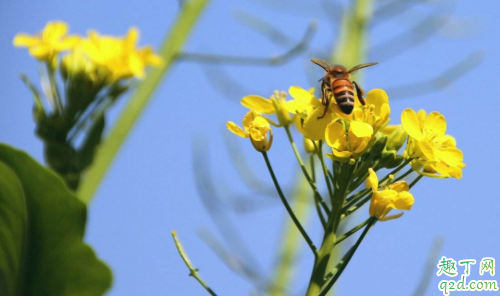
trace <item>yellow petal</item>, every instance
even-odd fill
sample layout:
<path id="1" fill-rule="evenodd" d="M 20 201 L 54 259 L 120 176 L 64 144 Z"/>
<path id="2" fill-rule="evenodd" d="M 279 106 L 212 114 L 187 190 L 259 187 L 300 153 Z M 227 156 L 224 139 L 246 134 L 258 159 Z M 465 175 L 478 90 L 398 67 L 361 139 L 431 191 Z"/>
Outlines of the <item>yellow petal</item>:
<path id="1" fill-rule="evenodd" d="M 325 139 L 328 145 L 333 148 L 338 148 L 341 141 L 343 141 L 345 137 L 345 132 L 344 128 L 340 122 L 334 122 L 329 124 L 326 128 L 325 135 Z"/>
<path id="2" fill-rule="evenodd" d="M 30 47 L 29 50 L 30 54 L 36 58 L 42 60 L 48 60 L 51 54 L 51 49 L 47 46 L 39 45 L 41 46 Z"/>
<path id="3" fill-rule="evenodd" d="M 350 157 L 353 153 L 349 151 L 339 151 L 335 149 L 332 149 L 332 154 L 338 158 L 346 158 Z"/>
<path id="4" fill-rule="evenodd" d="M 436 157 L 448 165 L 454 167 L 464 167 L 463 160 L 463 153 L 458 148 L 450 147 L 448 148 L 440 148 L 435 150 L 435 153 Z"/>
<path id="5" fill-rule="evenodd" d="M 56 50 L 61 51 L 73 48 L 74 46 L 80 42 L 81 38 L 78 36 L 69 36 L 63 39 L 54 46 Z"/>
<path id="6" fill-rule="evenodd" d="M 261 113 L 271 114 L 275 113 L 275 110 L 273 105 L 271 101 L 267 99 L 257 95 L 249 95 L 251 96 L 246 96 L 242 98 L 241 103 L 243 106 L 253 111 Z"/>
<path id="7" fill-rule="evenodd" d="M 390 136 L 393 132 L 401 127 L 401 125 L 388 125 L 386 126 L 380 130 L 380 131 L 388 136 Z"/>
<path id="8" fill-rule="evenodd" d="M 394 183 L 393 183 L 388 186 L 391 190 L 394 190 L 398 192 L 408 191 L 409 190 L 409 186 L 407 182 L 405 181 L 399 181 Z"/>
<path id="9" fill-rule="evenodd" d="M 13 45 L 17 47 L 30 47 L 40 43 L 40 39 L 36 37 L 33 37 L 27 34 L 21 33 L 15 36 L 13 40 Z"/>
<path id="10" fill-rule="evenodd" d="M 305 120 L 303 125 L 304 135 L 308 138 L 315 141 L 325 139 L 325 131 L 328 124 L 331 123 L 333 115 L 330 113 L 326 113 L 324 117 L 318 120 L 318 117 L 322 116 L 324 112 L 324 108 L 318 108 L 312 111 Z"/>
<path id="11" fill-rule="evenodd" d="M 373 127 L 367 123 L 359 121 L 351 121 L 349 129 L 355 136 L 359 138 L 366 137 L 371 137 L 373 133 Z"/>
<path id="12" fill-rule="evenodd" d="M 304 89 L 300 87 L 295 86 L 291 86 L 288 91 L 291 96 L 296 100 L 304 104 L 311 105 L 309 106 L 317 107 L 321 106 L 321 102 L 317 99 L 314 96 L 311 92 Z"/>
<path id="13" fill-rule="evenodd" d="M 251 125 L 251 124 L 256 116 L 258 116 L 258 114 L 252 111 L 250 111 L 244 116 L 243 121 L 243 126 L 246 132 L 247 131 L 248 131 Z"/>
<path id="14" fill-rule="evenodd" d="M 378 189 L 378 178 L 376 174 L 372 168 L 369 168 L 369 175 L 367 179 L 366 187 L 368 188 L 372 188 L 373 192 L 376 192 Z"/>
<path id="15" fill-rule="evenodd" d="M 408 191 L 404 191 L 399 193 L 397 197 L 393 202 L 395 209 L 404 210 L 409 210 L 411 209 L 413 204 L 414 204 L 414 199 L 413 195 L 409 192 Z"/>
<path id="16" fill-rule="evenodd" d="M 435 157 L 434 150 L 433 146 L 428 142 L 426 141 L 419 141 L 417 145 L 420 150 L 425 157 L 427 161 L 435 161 Z"/>
<path id="17" fill-rule="evenodd" d="M 389 104 L 389 100 L 387 94 L 384 90 L 380 89 L 373 89 L 368 92 L 366 96 L 365 100 L 367 104 L 372 104 L 375 106 L 374 111 L 375 114 L 380 116 L 381 112 L 381 109 L 384 104 Z"/>
<path id="18" fill-rule="evenodd" d="M 446 129 L 446 121 L 443 115 L 438 112 L 431 112 L 426 118 L 424 123 L 424 127 L 425 131 L 430 132 L 431 132 L 438 137 L 441 137 L 445 135 Z"/>
<path id="19" fill-rule="evenodd" d="M 136 46 L 140 34 L 138 29 L 134 27 L 131 27 L 127 33 L 125 40 L 126 47 L 129 49 L 134 49 Z"/>
<path id="20" fill-rule="evenodd" d="M 402 212 L 395 215 L 387 216 L 386 216 L 379 218 L 379 221 L 383 221 L 382 222 L 391 220 L 399 218 L 405 213 Z"/>
<path id="21" fill-rule="evenodd" d="M 67 24 L 63 22 L 59 21 L 55 21 L 57 22 L 49 22 L 45 27 L 42 33 L 42 40 L 49 43 L 55 43 L 60 40 L 60 39 L 66 35 L 68 28 Z"/>
<path id="22" fill-rule="evenodd" d="M 440 145 L 446 147 L 456 147 L 456 141 L 453 136 L 448 135 L 444 135 L 440 140 Z"/>
<path id="23" fill-rule="evenodd" d="M 226 125 L 227 128 L 233 133 L 241 137 L 246 138 L 248 137 L 248 134 L 244 131 L 237 125 L 234 122 L 228 121 Z"/>
<path id="24" fill-rule="evenodd" d="M 421 140 L 423 136 L 418 115 L 416 114 L 414 110 L 410 109 L 405 109 L 402 113 L 401 118 L 401 122 L 403 127 L 410 137 L 411 137 L 417 140 Z"/>

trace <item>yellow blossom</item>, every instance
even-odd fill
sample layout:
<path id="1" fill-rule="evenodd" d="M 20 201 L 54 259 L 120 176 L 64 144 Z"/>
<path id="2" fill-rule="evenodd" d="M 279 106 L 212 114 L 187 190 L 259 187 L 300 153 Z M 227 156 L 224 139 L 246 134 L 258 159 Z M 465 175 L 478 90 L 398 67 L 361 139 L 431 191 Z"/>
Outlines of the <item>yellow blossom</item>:
<path id="1" fill-rule="evenodd" d="M 59 52 L 61 52 L 70 49 L 76 45 L 81 38 L 77 36 L 67 36 L 68 27 L 66 23 L 60 21 L 48 22 L 41 33 L 33 35 L 29 35 L 24 33 L 20 33 L 15 36 L 13 42 L 14 46 L 19 47 L 27 47 L 31 55 L 41 61 L 47 61 L 54 67 L 55 58 Z"/>
<path id="2" fill-rule="evenodd" d="M 145 68 L 148 66 L 159 66 L 163 63 L 161 57 L 155 54 L 151 47 L 147 46 L 142 48 L 136 48 L 139 35 L 139 31 L 135 28 L 131 28 L 123 39 L 111 36 L 104 36 L 94 31 L 90 31 L 88 38 L 83 41 L 82 46 L 85 53 L 90 59 L 94 63 L 105 71 L 110 74 L 110 80 L 115 81 L 135 77 L 142 79 L 145 75 Z"/>
<path id="3" fill-rule="evenodd" d="M 409 187 L 406 181 L 400 181 L 390 184 L 381 190 L 379 190 L 378 178 L 375 172 L 370 167 L 369 171 L 369 175 L 367 179 L 367 187 L 372 189 L 372 194 L 369 212 L 370 216 L 375 217 L 381 221 L 385 221 L 398 218 L 402 216 L 402 212 L 398 214 L 390 216 L 387 216 L 392 209 L 403 210 L 410 210 L 414 203 L 414 199 L 412 195 L 409 191 Z"/>
<path id="4" fill-rule="evenodd" d="M 287 126 L 291 124 L 295 119 L 288 113 L 293 113 L 294 107 L 295 102 L 291 101 L 286 101 L 286 92 L 281 92 L 276 91 L 269 99 L 256 95 L 252 95 L 243 97 L 241 101 L 241 104 L 252 111 L 260 113 L 271 114 L 276 114 L 279 123 L 280 124 L 276 126 Z"/>
<path id="5" fill-rule="evenodd" d="M 321 103 L 320 99 L 316 98 L 313 93 L 313 91 L 308 91 L 302 88 L 295 86 L 289 87 L 289 94 L 295 99 L 290 101 L 289 109 L 291 113 L 298 114 L 302 121 L 299 129 L 304 135 L 306 137 L 314 141 L 321 140 L 325 138 L 325 131 L 328 124 L 331 123 L 334 117 L 331 112 L 327 112 L 323 118 L 317 118 L 323 115 L 325 108 Z"/>
<path id="6" fill-rule="evenodd" d="M 328 157 L 340 160 L 352 157 L 356 158 L 365 151 L 373 135 L 373 130 L 372 126 L 366 123 L 358 121 L 353 121 L 350 123 L 347 132 L 345 129 L 346 122 L 337 121 L 329 124 L 326 129 L 325 135 L 326 141 L 332 149 L 332 154 L 327 154 Z"/>
<path id="7" fill-rule="evenodd" d="M 388 97 L 385 91 L 381 89 L 373 89 L 368 92 L 365 99 L 366 105 L 356 108 L 353 112 L 353 120 L 361 121 L 370 124 L 373 128 L 375 133 L 381 128 L 385 126 L 389 121 L 390 109 Z"/>
<path id="8" fill-rule="evenodd" d="M 245 138 L 250 138 L 251 143 L 257 151 L 262 152 L 268 151 L 271 147 L 273 139 L 273 134 L 270 126 L 268 121 L 262 116 L 258 113 L 251 111 L 244 116 L 243 122 L 243 129 L 241 128 L 233 122 L 229 121 L 226 126 L 230 131 L 239 136 Z"/>
<path id="9" fill-rule="evenodd" d="M 455 138 L 445 134 L 446 130 L 446 121 L 443 115 L 438 112 L 432 112 L 427 115 L 425 111 L 421 110 L 417 113 L 411 109 L 407 109 L 402 112 L 401 118 L 402 126 L 409 136 L 408 143 L 404 155 L 407 158 L 413 159 L 412 164 L 413 169 L 423 175 L 434 177 L 452 177 L 460 179 L 462 176 L 462 170 L 465 166 L 462 152 L 456 146 Z M 434 174 L 439 172 L 439 175 Z"/>

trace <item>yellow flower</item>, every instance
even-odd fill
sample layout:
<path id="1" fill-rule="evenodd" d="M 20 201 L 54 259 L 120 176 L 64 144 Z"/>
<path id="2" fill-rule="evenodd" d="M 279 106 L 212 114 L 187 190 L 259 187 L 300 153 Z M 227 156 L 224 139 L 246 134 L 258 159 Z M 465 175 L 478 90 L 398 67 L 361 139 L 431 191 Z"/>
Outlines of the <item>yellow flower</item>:
<path id="1" fill-rule="evenodd" d="M 369 175 L 367 179 L 367 187 L 372 189 L 372 194 L 369 212 L 370 216 L 375 217 L 381 221 L 385 221 L 398 218 L 402 216 L 402 212 L 398 214 L 390 216 L 387 216 L 392 209 L 403 210 L 410 210 L 414 203 L 414 199 L 412 195 L 409 191 L 409 187 L 406 181 L 400 181 L 390 184 L 381 190 L 379 190 L 378 178 L 375 172 L 370 167 L 369 171 Z"/>
<path id="2" fill-rule="evenodd" d="M 94 63 L 105 71 L 111 76 L 110 80 L 115 81 L 135 77 L 142 79 L 145 75 L 145 68 L 150 65 L 153 66 L 159 66 L 163 63 L 161 57 L 155 54 L 151 47 L 147 46 L 142 48 L 136 48 L 136 44 L 139 37 L 139 31 L 135 28 L 130 28 L 125 38 L 120 38 L 109 36 L 102 36 L 94 31 L 89 31 L 89 37 L 83 41 L 82 46 L 85 53 L 90 59 Z"/>
<path id="3" fill-rule="evenodd" d="M 286 92 L 280 92 L 276 91 L 269 99 L 257 95 L 253 95 L 242 97 L 241 104 L 252 111 L 259 113 L 272 114 L 276 114 L 279 123 L 280 124 L 276 126 L 288 126 L 294 121 L 294 117 L 290 117 L 290 112 L 294 113 L 293 110 L 294 101 L 286 101 Z"/>
<path id="4" fill-rule="evenodd" d="M 404 155 L 407 158 L 415 159 L 412 162 L 413 169 L 423 175 L 433 177 L 452 177 L 460 179 L 462 176 L 462 169 L 466 166 L 463 162 L 463 154 L 456 146 L 455 138 L 445 134 L 446 130 L 446 121 L 443 115 L 438 112 L 432 112 L 427 115 L 425 111 L 421 110 L 417 113 L 411 109 L 407 109 L 402 112 L 401 118 L 402 126 L 409 136 L 408 143 Z M 434 174 L 439 172 L 439 175 Z"/>
<path id="5" fill-rule="evenodd" d="M 314 141 L 320 140 L 324 139 L 327 125 L 331 123 L 334 117 L 331 112 L 327 112 L 323 118 L 317 119 L 323 115 L 325 108 L 321 103 L 320 99 L 316 98 L 313 93 L 313 89 L 309 91 L 296 86 L 289 87 L 289 94 L 295 99 L 290 101 L 288 109 L 292 114 L 297 114 L 302 121 L 300 125 L 298 125 L 299 130 L 304 134 L 304 136 Z"/>
<path id="6" fill-rule="evenodd" d="M 372 126 L 366 123 L 358 121 L 353 121 L 350 123 L 347 132 L 345 129 L 345 124 L 339 121 L 328 124 L 325 134 L 326 141 L 332 149 L 332 154 L 327 154 L 328 157 L 335 159 L 340 160 L 352 157 L 356 158 L 365 151 L 373 135 L 373 130 Z"/>
<path id="7" fill-rule="evenodd" d="M 353 120 L 361 121 L 370 124 L 373 128 L 375 133 L 381 128 L 385 126 L 389 121 L 390 109 L 388 97 L 385 91 L 381 89 L 373 89 L 368 92 L 365 99 L 366 105 L 356 108 L 353 112 Z"/>
<path id="8" fill-rule="evenodd" d="M 19 47 L 27 47 L 32 56 L 41 61 L 46 61 L 52 64 L 53 66 L 54 60 L 58 53 L 73 48 L 81 38 L 77 36 L 67 36 L 68 27 L 66 23 L 59 21 L 47 23 L 45 27 L 41 33 L 32 36 L 24 33 L 20 33 L 15 36 L 13 42 L 14 46 Z"/>
<path id="9" fill-rule="evenodd" d="M 273 139 L 273 134 L 270 126 L 268 121 L 262 116 L 258 113 L 251 111 L 249 111 L 245 116 L 243 120 L 243 129 L 241 128 L 233 122 L 229 121 L 226 126 L 230 131 L 239 136 L 245 138 L 250 138 L 251 143 L 257 151 L 262 152 L 268 151 L 271 147 Z"/>

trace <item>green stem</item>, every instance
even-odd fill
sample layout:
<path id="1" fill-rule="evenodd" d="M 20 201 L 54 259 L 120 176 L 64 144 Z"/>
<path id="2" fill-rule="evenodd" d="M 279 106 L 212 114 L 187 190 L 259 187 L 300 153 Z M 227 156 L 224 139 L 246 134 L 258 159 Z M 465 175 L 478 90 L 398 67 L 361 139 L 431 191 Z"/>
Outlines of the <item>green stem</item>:
<path id="1" fill-rule="evenodd" d="M 334 194 L 334 193 L 331 186 L 329 176 L 329 171 L 324 161 L 322 148 L 322 142 L 320 139 L 319 143 L 320 143 L 318 148 L 314 142 L 313 143 L 314 145 L 321 163 L 322 170 L 324 175 L 324 177 L 328 190 L 331 201 L 333 202 Z"/>
<path id="2" fill-rule="evenodd" d="M 369 218 L 357 226 L 347 232 L 343 235 L 337 238 L 337 240 L 335 244 L 336 245 L 340 243 L 355 233 L 368 224 L 371 220 L 371 218 Z"/>
<path id="3" fill-rule="evenodd" d="M 382 183 L 388 179 L 390 175 L 394 175 L 396 174 L 409 163 L 412 159 L 406 159 L 401 165 L 397 167 L 392 171 L 388 174 L 382 179 L 379 182 L 379 184 L 384 184 Z"/>
<path id="4" fill-rule="evenodd" d="M 63 109 L 63 105 L 56 82 L 55 75 L 55 73 L 52 67 L 48 61 L 46 65 L 49 81 L 51 92 L 52 98 L 54 101 L 55 109 L 60 113 L 62 113 Z"/>
<path id="5" fill-rule="evenodd" d="M 412 188 L 423 176 L 424 175 L 420 175 L 413 181 L 411 181 L 413 182 L 409 184 L 409 188 Z"/>
<path id="6" fill-rule="evenodd" d="M 315 205 L 317 213 L 319 217 L 321 223 L 323 227 L 323 229 L 326 229 L 326 220 L 321 209 L 320 204 L 318 201 L 318 199 L 315 199 Z M 317 181 L 316 180 L 314 157 L 314 154 L 312 153 L 311 152 L 310 157 L 311 173 L 313 182 Z"/>
<path id="7" fill-rule="evenodd" d="M 342 263 L 335 274 L 327 283 L 321 292 L 318 296 L 325 296 L 335 283 L 341 275 L 352 258 L 370 228 L 376 223 L 377 219 L 374 217 L 370 217 L 366 226 L 363 232 L 355 244 L 346 254 L 342 259 L 343 265 Z"/>
<path id="8" fill-rule="evenodd" d="M 175 243 L 177 249 L 179 254 L 186 265 L 190 271 L 189 275 L 195 278 L 205 289 L 209 294 L 213 296 L 217 296 L 217 295 L 201 278 L 198 274 L 198 269 L 194 268 L 191 263 L 182 245 L 178 239 L 176 233 L 176 231 L 172 231 L 171 233 Z"/>
<path id="9" fill-rule="evenodd" d="M 342 211 L 342 213 L 344 213 L 350 208 L 357 203 L 357 202 L 370 193 L 371 193 L 372 189 L 370 188 L 368 189 L 366 189 L 358 193 L 363 193 L 358 196 L 349 200 L 345 206 L 343 206 Z"/>
<path id="10" fill-rule="evenodd" d="M 268 157 L 266 152 L 261 152 L 265 160 L 266 164 L 278 193 L 280 198 L 284 205 L 291 218 L 301 233 L 313 252 L 314 256 L 317 257 L 317 249 L 313 242 L 310 238 L 298 219 L 296 217 L 294 213 L 284 195 L 282 191 L 278 181 L 275 175 Z"/>
<path id="11" fill-rule="evenodd" d="M 409 170 L 402 175 L 395 179 L 393 182 L 396 182 L 402 179 L 407 176 L 413 172 L 413 170 L 411 167 Z"/>
<path id="12" fill-rule="evenodd" d="M 318 191 L 315 183 L 311 178 L 304 164 L 296 146 L 288 126 L 284 127 L 293 150 L 296 158 L 306 179 L 310 185 L 314 193 L 314 196 L 317 202 L 319 202 L 327 214 L 328 215 L 330 214 L 330 210 L 321 196 Z"/>
<path id="13" fill-rule="evenodd" d="M 338 170 L 345 172 L 344 182 L 340 182 L 339 186 L 340 190 L 336 191 L 336 195 L 334 199 L 334 203 L 332 205 L 332 212 L 329 217 L 322 244 L 320 249 L 318 252 L 318 256 L 315 261 L 307 293 L 306 296 L 316 296 L 320 291 L 325 281 L 325 276 L 329 261 L 336 243 L 338 222 L 340 218 L 341 211 L 349 183 L 350 178 L 352 175 L 354 167 L 348 164 L 342 164 L 342 168 Z"/>
<path id="14" fill-rule="evenodd" d="M 206 5 L 211 0 L 192 0 L 187 2 L 183 5 L 175 22 L 168 35 L 163 43 L 160 53 L 164 60 L 164 65 L 160 68 L 151 70 L 146 80 L 141 83 L 112 128 L 107 139 L 102 143 L 100 148 L 97 152 L 93 165 L 89 168 L 77 193 L 78 197 L 85 203 L 88 204 L 100 183 L 111 165 L 119 150 L 125 141 L 132 128 L 145 108 L 162 79 L 178 56 L 192 29 Z"/>

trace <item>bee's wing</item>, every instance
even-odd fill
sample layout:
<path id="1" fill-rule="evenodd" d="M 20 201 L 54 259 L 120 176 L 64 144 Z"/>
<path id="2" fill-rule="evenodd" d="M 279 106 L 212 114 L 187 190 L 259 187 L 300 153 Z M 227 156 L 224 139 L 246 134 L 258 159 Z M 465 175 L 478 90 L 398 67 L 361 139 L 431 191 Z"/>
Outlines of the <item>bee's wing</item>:
<path id="1" fill-rule="evenodd" d="M 312 62 L 318 65 L 324 69 L 324 70 L 328 72 L 328 71 L 330 67 L 327 61 L 318 59 L 313 59 L 315 58 L 311 59 Z"/>
<path id="2" fill-rule="evenodd" d="M 347 72 L 350 73 L 351 73 L 363 68 L 371 66 L 378 64 L 377 62 L 372 62 L 374 63 L 368 63 L 360 64 L 352 68 Z"/>

